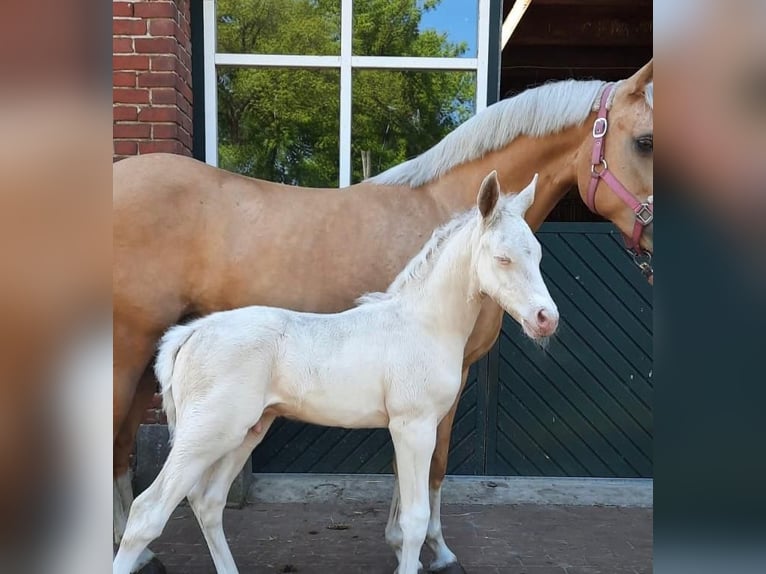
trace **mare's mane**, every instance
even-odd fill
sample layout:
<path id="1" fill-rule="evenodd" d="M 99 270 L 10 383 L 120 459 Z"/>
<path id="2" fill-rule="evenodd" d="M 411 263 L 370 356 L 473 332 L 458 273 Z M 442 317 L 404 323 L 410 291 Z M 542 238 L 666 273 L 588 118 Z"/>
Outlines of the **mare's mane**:
<path id="1" fill-rule="evenodd" d="M 519 136 L 540 137 L 557 133 L 569 127 L 582 124 L 593 110 L 597 110 L 601 93 L 607 83 L 597 80 L 582 81 L 574 80 L 564 80 L 545 84 L 525 91 L 513 97 L 495 103 L 462 124 L 433 147 L 420 155 L 391 168 L 369 179 L 369 182 L 384 185 L 403 185 L 418 187 L 439 178 L 455 167 L 482 157 L 489 152 L 503 148 Z M 653 82 L 646 86 L 645 95 L 647 105 L 653 109 Z M 609 100 L 607 107 L 612 108 Z"/>

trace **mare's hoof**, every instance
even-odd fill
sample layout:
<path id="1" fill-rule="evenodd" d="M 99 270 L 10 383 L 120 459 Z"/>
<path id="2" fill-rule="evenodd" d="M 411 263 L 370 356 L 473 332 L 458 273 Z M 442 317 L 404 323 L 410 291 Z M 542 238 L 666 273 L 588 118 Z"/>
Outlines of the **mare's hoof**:
<path id="1" fill-rule="evenodd" d="M 432 574 L 467 574 L 464 568 L 457 562 L 453 562 L 441 568 L 433 570 L 428 571 Z"/>
<path id="2" fill-rule="evenodd" d="M 164 566 L 160 560 L 155 556 L 151 560 L 134 574 L 168 574 Z"/>

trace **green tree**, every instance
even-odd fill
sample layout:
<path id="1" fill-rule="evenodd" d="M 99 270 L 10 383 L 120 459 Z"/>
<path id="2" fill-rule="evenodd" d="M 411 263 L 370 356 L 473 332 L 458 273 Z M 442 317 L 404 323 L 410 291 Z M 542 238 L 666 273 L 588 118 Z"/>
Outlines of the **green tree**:
<path id="1" fill-rule="evenodd" d="M 338 180 L 339 74 L 337 70 L 218 68 L 219 163 L 223 168 L 268 180 L 312 186 L 335 186 Z M 475 80 L 472 73 L 416 72 L 355 70 L 353 80 L 353 181 L 362 180 L 362 152 L 368 152 L 374 174 L 430 148 L 474 112 Z M 340 0 L 222 0 L 217 3 L 219 52 L 278 54 L 340 54 Z M 466 51 L 466 45 L 450 43 L 445 35 L 433 30 L 419 30 L 422 13 L 436 8 L 442 0 L 355 0 L 353 50 L 355 55 L 458 56 Z"/>

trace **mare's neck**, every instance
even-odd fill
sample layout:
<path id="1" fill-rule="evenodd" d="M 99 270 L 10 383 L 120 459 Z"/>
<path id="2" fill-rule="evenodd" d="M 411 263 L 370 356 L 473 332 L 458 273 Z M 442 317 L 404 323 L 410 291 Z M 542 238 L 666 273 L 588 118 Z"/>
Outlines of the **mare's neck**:
<path id="1" fill-rule="evenodd" d="M 467 340 L 474 326 L 481 308 L 481 304 L 474 262 L 474 236 L 477 224 L 471 220 L 447 239 L 428 273 L 424 278 L 404 287 L 400 295 L 412 312 L 420 320 L 437 329 L 439 333 L 452 335 Z"/>
<path id="2" fill-rule="evenodd" d="M 574 126 L 552 135 L 536 138 L 521 135 L 505 147 L 481 158 L 456 167 L 439 179 L 422 186 L 450 213 L 462 211 L 476 204 L 476 195 L 483 179 L 491 170 L 497 170 L 502 190 L 517 192 L 522 190 L 531 180 L 535 173 L 539 174 L 534 203 L 524 217 L 532 229 L 536 230 L 569 189 L 577 184 L 577 165 L 578 153 L 589 129 L 585 126 Z"/>

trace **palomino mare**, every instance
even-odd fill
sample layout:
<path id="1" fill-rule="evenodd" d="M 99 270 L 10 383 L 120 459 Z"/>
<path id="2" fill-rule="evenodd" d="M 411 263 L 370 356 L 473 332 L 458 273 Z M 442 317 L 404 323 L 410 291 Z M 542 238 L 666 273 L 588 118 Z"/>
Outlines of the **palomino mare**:
<path id="1" fill-rule="evenodd" d="M 482 182 L 475 207 L 438 228 L 385 292 L 362 296 L 359 306 L 337 314 L 305 313 L 270 307 L 254 306 L 220 312 L 169 330 L 162 339 L 155 367 L 174 445 L 157 479 L 134 501 L 114 566 L 113 574 L 127 574 L 147 544 L 160 535 L 173 510 L 186 495 L 199 522 L 219 574 L 238 573 L 223 530 L 223 512 L 231 483 L 278 415 L 322 425 L 352 428 L 388 428 L 394 442 L 401 504 L 399 522 L 403 535 L 396 574 L 418 574 L 419 557 L 429 524 L 429 468 L 436 441 L 437 425 L 455 403 L 461 389 L 462 353 L 478 317 L 483 299 L 488 296 L 519 322 L 527 336 L 536 340 L 554 334 L 559 314 L 539 271 L 542 249 L 523 217 L 534 200 L 536 177 L 520 194 L 502 198 L 495 171 Z M 350 220 L 360 212 L 348 212 Z"/>
<path id="2" fill-rule="evenodd" d="M 366 181 L 343 190 L 298 188 L 244 177 L 180 156 L 156 154 L 127 159 L 114 164 L 114 380 L 114 417 L 115 539 L 119 542 L 131 496 L 128 462 L 139 423 L 157 387 L 149 365 L 162 332 L 185 317 L 256 304 L 303 311 L 336 312 L 349 308 L 362 293 L 384 289 L 433 229 L 473 204 L 473 194 L 483 175 L 495 169 L 508 189 L 519 189 L 539 171 L 535 202 L 525 216 L 534 231 L 571 186 L 577 185 L 584 202 L 594 181 L 593 210 L 612 221 L 627 237 L 633 237 L 636 214 L 629 204 L 596 177 L 604 164 L 593 165 L 594 141 L 607 162 L 612 177 L 643 204 L 652 193 L 653 64 L 649 63 L 607 94 L 608 119 L 597 119 L 602 94 L 608 86 L 601 81 L 569 81 L 547 84 L 494 104 L 460 126 L 429 151 Z M 459 566 L 440 533 L 439 505 L 456 403 L 440 424 L 431 469 L 431 495 L 434 529 L 429 529 L 428 542 L 438 555 L 435 563 Z M 464 382 L 470 366 L 491 348 L 501 329 L 502 309 L 486 300 L 464 353 Z M 400 542 L 397 525 L 398 492 L 395 488 L 388 539 L 394 546 Z M 639 236 L 640 249 L 652 253 L 651 224 Z M 608 137 L 600 132 L 608 120 Z"/>

